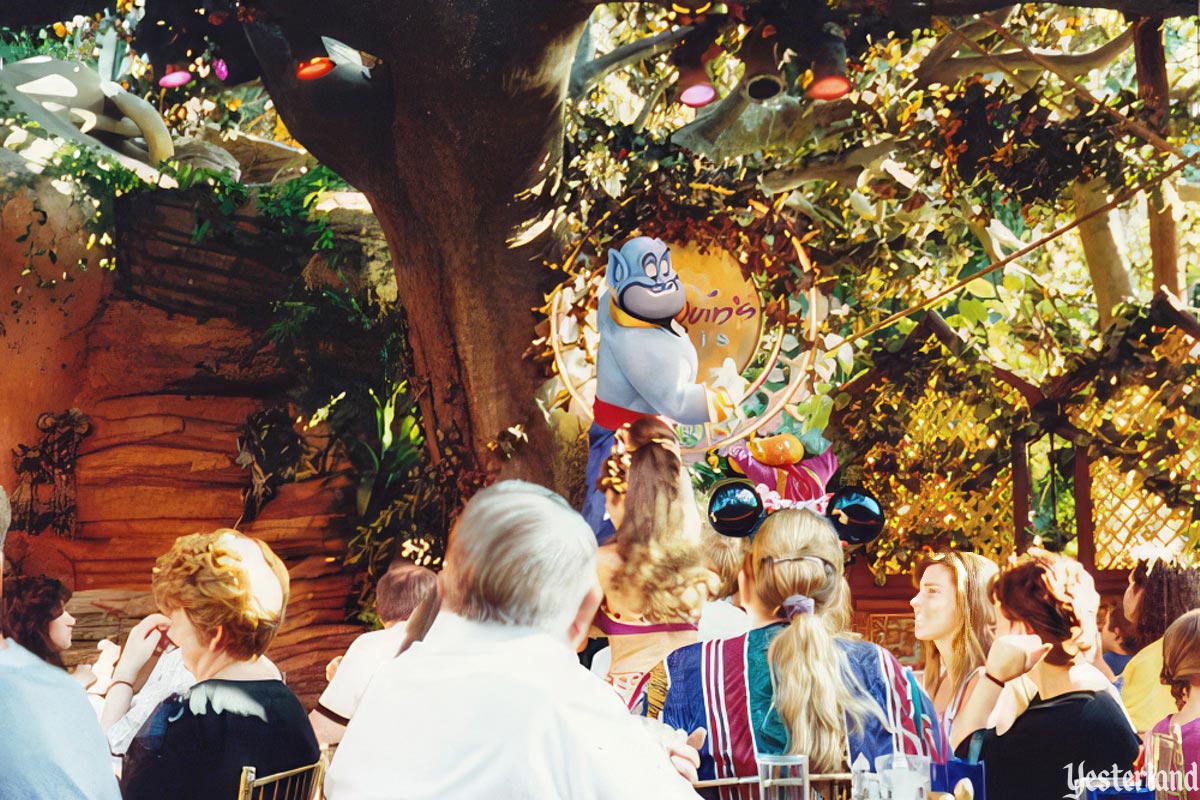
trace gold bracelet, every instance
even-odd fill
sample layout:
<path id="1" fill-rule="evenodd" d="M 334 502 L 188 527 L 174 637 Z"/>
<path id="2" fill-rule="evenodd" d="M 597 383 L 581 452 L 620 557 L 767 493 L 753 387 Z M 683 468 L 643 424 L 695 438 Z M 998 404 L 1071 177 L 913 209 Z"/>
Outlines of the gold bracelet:
<path id="1" fill-rule="evenodd" d="M 110 683 L 103 696 L 107 697 L 112 688 L 121 685 L 129 686 L 132 695 L 134 692 L 134 687 L 132 682 L 124 680 L 112 680 Z"/>

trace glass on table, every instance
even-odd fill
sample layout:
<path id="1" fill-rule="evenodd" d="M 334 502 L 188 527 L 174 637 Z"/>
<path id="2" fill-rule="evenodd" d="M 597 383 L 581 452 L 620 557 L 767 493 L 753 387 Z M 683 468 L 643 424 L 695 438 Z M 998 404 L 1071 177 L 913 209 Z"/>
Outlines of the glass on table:
<path id="1" fill-rule="evenodd" d="M 925 756 L 896 753 L 876 757 L 875 763 L 876 772 L 880 777 L 884 792 L 884 797 L 890 800 L 924 800 L 930 792 L 931 786 L 930 759 Z"/>
<path id="2" fill-rule="evenodd" d="M 760 800 L 808 800 L 808 755 L 759 755 L 757 759 L 759 772 Z"/>

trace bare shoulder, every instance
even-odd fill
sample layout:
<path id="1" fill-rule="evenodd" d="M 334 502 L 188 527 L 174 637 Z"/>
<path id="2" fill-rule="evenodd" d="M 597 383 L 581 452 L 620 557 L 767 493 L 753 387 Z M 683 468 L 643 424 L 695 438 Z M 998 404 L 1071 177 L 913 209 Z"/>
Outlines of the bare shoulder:
<path id="1" fill-rule="evenodd" d="M 607 544 L 597 549 L 597 568 L 598 576 L 602 586 L 607 591 L 612 582 L 613 576 L 624 567 L 624 563 L 618 552 L 615 544 Z"/>

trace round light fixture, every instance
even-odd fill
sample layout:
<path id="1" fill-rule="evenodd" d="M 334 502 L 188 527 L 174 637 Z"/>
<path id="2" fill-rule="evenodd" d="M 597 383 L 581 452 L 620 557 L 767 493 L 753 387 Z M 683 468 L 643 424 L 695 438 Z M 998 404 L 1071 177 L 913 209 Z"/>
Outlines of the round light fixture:
<path id="1" fill-rule="evenodd" d="M 843 97 L 849 93 L 851 88 L 850 82 L 846 76 L 836 74 L 814 79 L 805 92 L 811 99 L 826 100 L 833 100 Z"/>
<path id="2" fill-rule="evenodd" d="M 685 105 L 692 108 L 701 108 L 711 103 L 716 99 L 717 93 L 715 88 L 709 83 L 696 83 L 685 88 L 680 95 L 680 102 Z"/>
<path id="3" fill-rule="evenodd" d="M 299 62 L 296 72 L 297 78 L 304 81 L 314 80 L 323 77 L 333 70 L 335 66 L 332 60 L 326 56 L 317 56 L 310 59 Z"/>
<path id="4" fill-rule="evenodd" d="M 191 73 L 186 70 L 175 68 L 170 68 L 163 76 L 158 79 L 158 86 L 166 88 L 176 88 L 185 85 L 191 81 L 192 77 Z"/>

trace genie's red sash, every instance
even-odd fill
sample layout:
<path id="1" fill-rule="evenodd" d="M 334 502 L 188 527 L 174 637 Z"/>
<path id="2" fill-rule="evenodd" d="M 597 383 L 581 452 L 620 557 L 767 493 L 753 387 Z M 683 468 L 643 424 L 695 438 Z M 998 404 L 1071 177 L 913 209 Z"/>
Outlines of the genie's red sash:
<path id="1" fill-rule="evenodd" d="M 617 406 L 596 398 L 593 407 L 593 417 L 596 424 L 611 431 L 615 431 L 625 424 L 634 422 L 643 418 L 652 418 L 657 415 L 634 411 Z"/>

